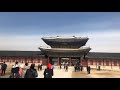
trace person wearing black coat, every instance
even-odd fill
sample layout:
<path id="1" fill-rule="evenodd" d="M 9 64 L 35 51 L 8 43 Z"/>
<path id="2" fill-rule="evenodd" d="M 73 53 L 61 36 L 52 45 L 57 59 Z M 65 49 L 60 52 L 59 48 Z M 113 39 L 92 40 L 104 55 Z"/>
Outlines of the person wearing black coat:
<path id="1" fill-rule="evenodd" d="M 81 72 L 83 70 L 83 66 L 81 64 Z"/>
<path id="2" fill-rule="evenodd" d="M 87 73 L 90 74 L 90 70 L 91 70 L 90 66 L 87 66 Z"/>
<path id="3" fill-rule="evenodd" d="M 30 69 L 27 69 L 26 73 L 25 74 L 24 78 L 37 78 L 38 76 L 37 70 L 35 68 L 35 64 L 31 64 Z"/>
<path id="4" fill-rule="evenodd" d="M 40 64 L 40 70 L 42 70 L 42 64 Z"/>
<path id="5" fill-rule="evenodd" d="M 60 63 L 60 68 L 61 70 L 61 66 L 62 66 Z"/>
<path id="6" fill-rule="evenodd" d="M 44 78 L 52 78 L 53 74 L 53 69 L 49 69 L 49 67 L 47 67 L 44 71 Z"/>
<path id="7" fill-rule="evenodd" d="M 15 73 L 16 75 L 16 68 L 13 64 L 12 66 L 11 73 L 9 77 L 10 78 L 16 78 Z"/>
<path id="8" fill-rule="evenodd" d="M 7 64 L 4 62 L 2 65 L 2 75 L 5 75 L 5 72 L 7 68 Z"/>

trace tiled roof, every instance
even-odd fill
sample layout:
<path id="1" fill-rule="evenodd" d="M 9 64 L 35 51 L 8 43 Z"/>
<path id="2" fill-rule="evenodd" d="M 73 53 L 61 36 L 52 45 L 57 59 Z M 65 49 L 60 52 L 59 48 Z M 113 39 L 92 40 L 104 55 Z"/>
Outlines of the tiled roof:
<path id="1" fill-rule="evenodd" d="M 0 51 L 0 57 L 5 57 L 6 56 L 11 57 L 13 56 L 18 57 L 16 56 L 25 57 L 39 57 L 43 56 L 43 53 L 39 51 Z"/>
<path id="2" fill-rule="evenodd" d="M 16 56 L 25 57 L 44 57 L 45 56 L 44 53 L 43 53 L 40 51 L 0 51 L 0 57 L 13 57 L 11 56 L 18 57 Z M 111 53 L 97 52 L 89 52 L 87 55 L 88 58 L 99 58 L 108 59 L 106 58 L 111 59 L 120 59 L 120 53 Z"/>
<path id="3" fill-rule="evenodd" d="M 98 52 L 89 52 L 87 56 L 89 57 L 87 58 L 99 58 L 108 59 L 106 58 L 111 59 L 120 59 L 120 53 L 110 53 Z"/>

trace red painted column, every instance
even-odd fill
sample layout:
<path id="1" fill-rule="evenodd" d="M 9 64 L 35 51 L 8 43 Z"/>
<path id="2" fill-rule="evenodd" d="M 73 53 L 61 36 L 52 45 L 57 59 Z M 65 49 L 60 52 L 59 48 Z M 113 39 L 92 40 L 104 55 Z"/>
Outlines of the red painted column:
<path id="1" fill-rule="evenodd" d="M 117 60 L 117 65 L 119 68 L 120 70 L 119 60 Z"/>
<path id="2" fill-rule="evenodd" d="M 11 58 L 9 58 L 9 63 L 11 63 Z"/>
<path id="3" fill-rule="evenodd" d="M 120 60 L 118 60 L 119 62 L 119 70 L 120 68 Z"/>
<path id="4" fill-rule="evenodd" d="M 1 61 L 2 63 L 2 59 L 1 57 Z"/>
<path id="5" fill-rule="evenodd" d="M 42 64 L 42 58 L 40 58 L 40 62 L 38 62 Z"/>
<path id="6" fill-rule="evenodd" d="M 58 66 L 60 64 L 59 61 L 59 56 L 58 59 Z"/>
<path id="7" fill-rule="evenodd" d="M 49 55 L 48 57 L 48 65 L 49 63 Z"/>
<path id="8" fill-rule="evenodd" d="M 80 62 L 82 66 L 82 60 L 80 56 Z"/>
<path id="9" fill-rule="evenodd" d="M 1 58 L 1 62 L 3 62 L 3 58 Z"/>
<path id="10" fill-rule="evenodd" d="M 95 59 L 96 63 L 96 69 L 97 67 L 97 59 Z"/>
<path id="11" fill-rule="evenodd" d="M 27 58 L 29 61 L 29 63 L 32 63 L 32 60 L 31 59 L 27 57 Z"/>
<path id="12" fill-rule="evenodd" d="M 5 60 L 5 58 L 3 58 L 3 63 Z"/>
<path id="13" fill-rule="evenodd" d="M 104 66 L 104 58 L 103 60 L 103 68 Z"/>
<path id="14" fill-rule="evenodd" d="M 32 59 L 32 63 L 34 63 L 34 58 L 30 58 Z"/>
<path id="15" fill-rule="evenodd" d="M 87 59 L 89 58 L 86 58 L 85 61 L 85 66 L 87 66 Z"/>
<path id="16" fill-rule="evenodd" d="M 86 64 L 88 67 L 88 59 L 87 57 Z"/>
<path id="17" fill-rule="evenodd" d="M 9 64 L 10 62 L 10 57 L 9 59 Z"/>
<path id="18" fill-rule="evenodd" d="M 111 64 L 111 70 L 112 68 L 112 60 L 110 60 Z"/>
<path id="19" fill-rule="evenodd" d="M 0 63 L 2 59 L 0 57 Z"/>
<path id="20" fill-rule="evenodd" d="M 61 65 L 61 58 L 59 58 L 59 62 Z"/>

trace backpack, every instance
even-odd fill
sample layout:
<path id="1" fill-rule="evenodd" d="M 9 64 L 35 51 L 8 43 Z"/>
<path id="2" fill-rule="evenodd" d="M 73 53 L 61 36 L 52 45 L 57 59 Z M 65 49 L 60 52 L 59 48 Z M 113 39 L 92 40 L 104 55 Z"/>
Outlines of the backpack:
<path id="1" fill-rule="evenodd" d="M 25 78 L 34 78 L 38 77 L 38 74 L 36 70 L 34 69 L 28 69 L 26 72 L 24 79 Z"/>
<path id="2" fill-rule="evenodd" d="M 49 78 L 50 76 L 50 70 L 49 69 L 45 69 L 44 74 L 44 78 Z"/>

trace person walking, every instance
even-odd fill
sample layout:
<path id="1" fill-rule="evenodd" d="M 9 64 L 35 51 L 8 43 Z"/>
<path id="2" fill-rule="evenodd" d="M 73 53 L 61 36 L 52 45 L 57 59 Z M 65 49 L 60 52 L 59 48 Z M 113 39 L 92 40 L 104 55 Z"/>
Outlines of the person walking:
<path id="1" fill-rule="evenodd" d="M 5 75 L 5 72 L 7 68 L 7 64 L 4 62 L 2 65 L 2 75 Z"/>
<path id="2" fill-rule="evenodd" d="M 38 64 L 38 72 L 40 69 L 40 64 Z"/>
<path id="3" fill-rule="evenodd" d="M 15 76 L 16 78 L 20 78 L 20 73 L 19 72 L 20 68 L 18 64 L 16 64 L 15 67 Z"/>
<path id="4" fill-rule="evenodd" d="M 63 63 L 64 68 L 65 70 L 65 65 L 66 65 L 64 61 Z"/>
<path id="5" fill-rule="evenodd" d="M 91 70 L 90 66 L 87 66 L 87 73 L 90 74 L 90 70 Z"/>
<path id="6" fill-rule="evenodd" d="M 30 68 L 28 64 L 29 63 L 25 63 L 24 67 L 22 68 L 23 70 L 22 74 L 22 78 L 24 78 L 25 74 L 28 68 L 29 69 Z"/>
<path id="7" fill-rule="evenodd" d="M 22 66 L 19 67 L 19 72 L 20 78 L 22 78 L 23 70 L 22 71 Z"/>
<path id="8" fill-rule="evenodd" d="M 45 70 L 44 71 L 43 76 L 44 74 L 44 78 L 52 78 L 53 74 L 52 76 L 52 72 L 51 69 L 47 66 Z"/>
<path id="9" fill-rule="evenodd" d="M 0 78 L 2 74 L 2 64 L 0 64 Z"/>
<path id="10" fill-rule="evenodd" d="M 81 72 L 83 70 L 83 66 L 81 64 Z"/>
<path id="11" fill-rule="evenodd" d="M 68 61 L 65 65 L 65 71 L 68 71 Z"/>
<path id="12" fill-rule="evenodd" d="M 15 65 L 12 65 L 11 73 L 9 77 L 10 78 L 16 78 L 15 75 L 16 77 L 15 73 L 16 75 L 16 69 Z"/>
<path id="13" fill-rule="evenodd" d="M 40 67 L 39 67 L 41 71 L 42 69 L 42 64 L 40 62 Z"/>
<path id="14" fill-rule="evenodd" d="M 30 69 L 27 69 L 26 73 L 25 74 L 24 78 L 37 78 L 38 76 L 37 70 L 35 68 L 35 64 L 31 64 Z"/>
<path id="15" fill-rule="evenodd" d="M 60 64 L 60 70 L 62 65 L 63 64 Z"/>

